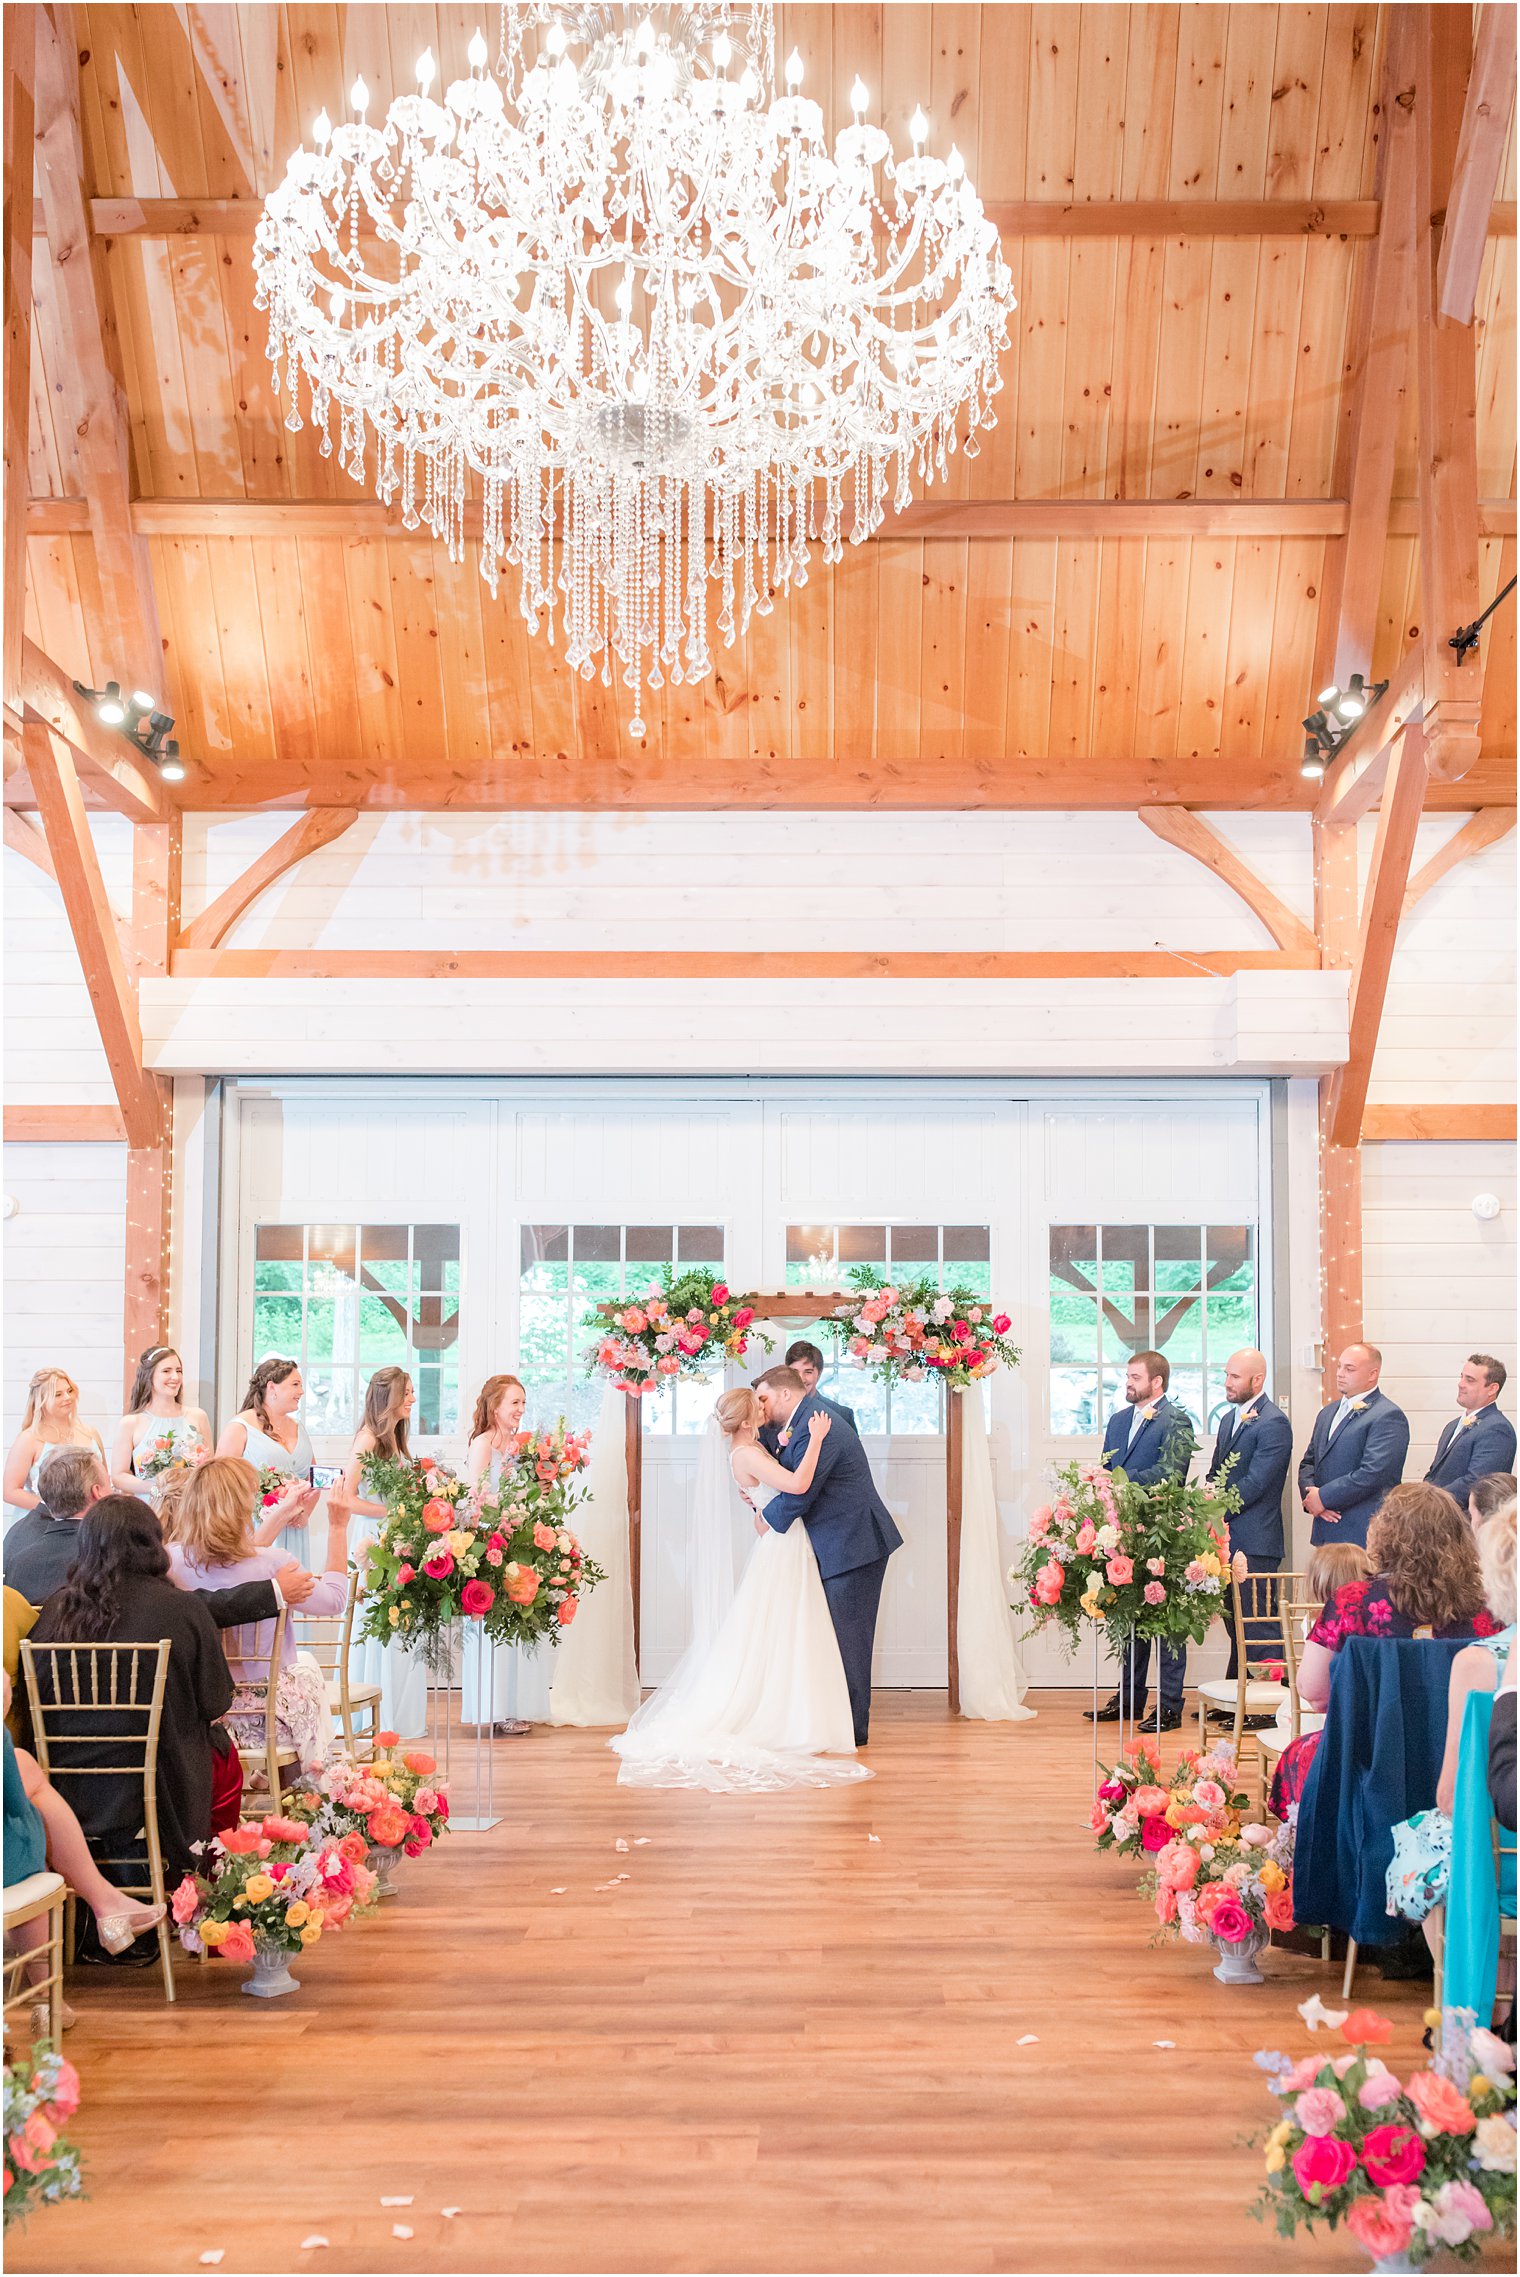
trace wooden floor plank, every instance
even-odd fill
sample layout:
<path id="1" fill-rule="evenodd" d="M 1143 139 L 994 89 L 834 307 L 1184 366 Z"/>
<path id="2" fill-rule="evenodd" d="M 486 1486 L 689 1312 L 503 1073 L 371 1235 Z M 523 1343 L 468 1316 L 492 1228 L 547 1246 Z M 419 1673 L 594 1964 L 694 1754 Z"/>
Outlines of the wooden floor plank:
<path id="1" fill-rule="evenodd" d="M 10 2267 L 26 2271 L 196 2270 L 201 2252 L 223 2248 L 222 2272 L 287 2271 L 1356 2271 L 1366 2262 L 1350 2239 L 1283 2245 L 1246 2217 L 1261 2167 L 1237 2139 L 1273 2116 L 1253 2050 L 1308 2047 L 1293 2007 L 1311 1991 L 1339 1992 L 1314 1960 L 1272 1952 L 1262 1989 L 1217 1987 L 1202 1949 L 1151 1946 L 1131 1867 L 1096 1855 L 1086 1826 L 1092 1745 L 1079 1694 L 1035 1694 L 1039 1721 L 1016 1727 L 949 1722 L 942 1694 L 878 1693 L 869 1784 L 831 1792 L 745 1797 L 619 1790 L 602 1734 L 548 1730 L 496 1747 L 496 1828 L 404 1866 L 404 1894 L 297 1962 L 303 1994 L 268 2006 L 241 1997 L 233 1970 L 184 1964 L 179 2004 L 167 2010 L 151 1973 L 77 1970 L 71 1981 L 90 2202 L 45 2213 L 6 2239 Z M 1425 1992 L 1368 1975 L 1360 1994 L 1395 2017 L 1394 2069 L 1414 2068 Z"/>

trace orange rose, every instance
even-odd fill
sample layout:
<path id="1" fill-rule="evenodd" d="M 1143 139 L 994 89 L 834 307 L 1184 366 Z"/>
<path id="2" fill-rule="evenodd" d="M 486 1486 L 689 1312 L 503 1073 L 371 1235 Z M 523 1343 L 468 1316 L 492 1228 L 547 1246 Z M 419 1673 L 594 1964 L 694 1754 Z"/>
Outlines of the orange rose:
<path id="1" fill-rule="evenodd" d="M 1410 2076 L 1405 2092 L 1415 2105 L 1421 2119 L 1434 2131 L 1456 2135 L 1471 2134 L 1476 2128 L 1476 2117 L 1465 2097 L 1442 2075 L 1427 2070 Z"/>
<path id="2" fill-rule="evenodd" d="M 408 1751 L 403 1756 L 403 1762 L 408 1770 L 421 1776 L 425 1776 L 436 1771 L 437 1766 L 435 1757 L 422 1751 Z"/>
<path id="3" fill-rule="evenodd" d="M 524 1566 L 515 1577 L 506 1582 L 506 1593 L 511 1601 L 520 1605 L 530 1605 L 538 1593 L 539 1583 L 537 1574 Z"/>
<path id="4" fill-rule="evenodd" d="M 1290 1892 L 1284 1890 L 1267 1894 L 1263 1901 L 1263 1917 L 1267 1928 L 1279 1934 L 1287 1933 L 1296 1925 Z"/>

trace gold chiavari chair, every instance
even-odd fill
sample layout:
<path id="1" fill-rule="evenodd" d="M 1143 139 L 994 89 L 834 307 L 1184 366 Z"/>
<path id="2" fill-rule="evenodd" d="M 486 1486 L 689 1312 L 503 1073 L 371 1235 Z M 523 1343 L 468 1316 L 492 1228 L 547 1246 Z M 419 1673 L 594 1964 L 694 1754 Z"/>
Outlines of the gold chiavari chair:
<path id="1" fill-rule="evenodd" d="M 166 2001 L 173 2002 L 175 1994 L 165 1881 L 159 1831 L 156 1782 L 158 1745 L 171 1644 L 167 1638 L 153 1643 L 36 1643 L 26 1638 L 21 1653 L 37 1760 L 45 1776 L 64 1794 L 93 1778 L 141 1777 L 143 1796 L 142 1838 L 146 1854 L 147 1881 L 140 1879 L 142 1859 L 136 1849 L 110 1854 L 92 1840 L 90 1847 L 97 1864 L 124 1894 L 166 1907 L 157 1934 Z M 136 1872 L 140 1878 L 128 1882 L 112 1868 Z M 108 1763 L 86 1760 L 91 1755 L 109 1755 Z"/>
<path id="2" fill-rule="evenodd" d="M 282 1604 L 272 1623 L 258 1623 L 226 1631 L 223 1639 L 227 1657 L 234 1670 L 264 1659 L 266 1673 L 255 1679 L 239 1677 L 240 1708 L 262 1704 L 264 1733 L 258 1745 L 237 1747 L 244 1773 L 245 1790 L 261 1780 L 268 1793 L 268 1807 L 276 1808 L 281 1790 L 281 1771 L 299 1766 L 298 1749 L 279 1738 L 278 1693 L 287 1610 Z M 267 1656 L 259 1650 L 258 1631 L 266 1626 L 273 1628 Z"/>
<path id="3" fill-rule="evenodd" d="M 1268 1789 L 1285 1748 L 1301 1736 L 1324 1728 L 1324 1713 L 1304 1710 L 1298 1688 L 1298 1671 L 1307 1629 L 1323 1610 L 1318 1599 L 1302 1596 L 1285 1597 L 1282 1608 L 1288 1691 L 1285 1714 L 1280 1708 L 1276 1726 L 1255 1736 L 1264 1762 L 1264 1778 Z"/>
<path id="4" fill-rule="evenodd" d="M 4 2005 L 7 2037 L 9 2041 L 12 2014 L 26 2011 L 28 2043 L 37 2036 L 31 2023 L 37 2009 L 45 2003 L 48 2018 L 45 2036 L 56 2046 L 60 2038 L 65 1937 L 64 1921 L 67 1891 L 62 1877 L 51 1871 L 40 1871 L 4 1888 L 4 1935 L 46 1916 L 49 1928 L 43 1943 L 5 1956 Z M 45 1973 L 38 1979 L 30 1973 L 39 1958 L 45 1962 Z"/>
<path id="5" fill-rule="evenodd" d="M 350 1673 L 350 1658 L 359 1592 L 358 1569 L 350 1568 L 345 1608 L 340 1616 L 308 1616 L 297 1610 L 294 1616 L 296 1634 L 301 1647 L 312 1655 L 324 1674 L 328 1710 L 341 1729 L 346 1750 L 357 1757 L 372 1755 L 380 1721 L 381 1685 L 354 1681 Z"/>
<path id="6" fill-rule="evenodd" d="M 1235 1640 L 1238 1675 L 1203 1681 L 1197 1686 L 1200 1748 L 1208 1748 L 1207 1711 L 1211 1707 L 1231 1713 L 1237 1776 L 1244 1772 L 1243 1751 L 1248 1741 L 1256 1750 L 1258 1776 L 1265 1778 L 1257 1732 L 1247 1729 L 1247 1718 L 1280 1713 L 1289 1701 L 1293 1661 L 1282 1608 L 1302 1575 L 1284 1571 L 1231 1576 L 1229 1608 Z M 1268 1666 L 1280 1669 L 1281 1675 L 1266 1676 Z"/>

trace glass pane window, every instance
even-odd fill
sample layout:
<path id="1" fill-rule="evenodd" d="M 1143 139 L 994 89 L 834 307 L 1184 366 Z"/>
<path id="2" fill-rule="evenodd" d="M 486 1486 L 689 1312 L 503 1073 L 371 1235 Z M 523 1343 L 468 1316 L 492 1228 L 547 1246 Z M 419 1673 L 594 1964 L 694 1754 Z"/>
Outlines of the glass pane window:
<path id="1" fill-rule="evenodd" d="M 849 1290 L 849 1267 L 864 1263 L 901 1284 L 930 1278 L 939 1285 L 969 1288 L 990 1304 L 992 1293 L 990 1227 L 961 1224 L 790 1224 L 786 1240 L 786 1286 L 788 1290 Z M 841 1365 L 836 1347 L 806 1322 L 788 1323 L 788 1342 L 804 1339 L 818 1343 L 828 1356 L 819 1387 L 824 1395 L 852 1409 L 861 1432 L 931 1437 L 943 1431 L 943 1389 L 937 1382 L 883 1384 L 872 1374 Z M 1076 1356 L 1086 1359 L 1092 1352 L 1091 1333 Z"/>
<path id="2" fill-rule="evenodd" d="M 299 1360 L 306 1383 L 305 1420 L 313 1438 L 344 1438 L 357 1428 L 368 1378 L 381 1366 L 401 1366 L 410 1374 L 418 1395 L 413 1437 L 452 1436 L 459 1428 L 458 1358 L 460 1230 L 458 1226 L 264 1224 L 255 1230 L 253 1362 L 275 1353 Z"/>
<path id="3" fill-rule="evenodd" d="M 526 1422 L 539 1429 L 564 1416 L 573 1429 L 593 1427 L 602 1403 L 602 1382 L 585 1373 L 585 1353 L 592 1336 L 584 1320 L 597 1306 L 631 1300 L 659 1281 L 664 1267 L 700 1266 L 720 1273 L 724 1263 L 725 1232 L 719 1227 L 588 1225 L 524 1225 L 521 1238 L 520 1331 L 518 1369 L 528 1395 Z M 702 1377 L 667 1384 L 643 1405 L 643 1429 L 658 1435 L 701 1433 L 723 1386 L 723 1363 L 717 1356 L 704 1365 Z"/>
<path id="4" fill-rule="evenodd" d="M 1050 1413 L 1052 1436 L 1094 1436 L 1123 1398 L 1125 1365 L 1136 1352 L 1155 1348 L 1171 1362 L 1170 1394 L 1187 1410 L 1199 1432 L 1212 1429 L 1224 1404 L 1223 1367 L 1231 1352 L 1260 1343 L 1254 1227 L 1112 1224 L 1099 1227 L 1053 1226 L 1049 1229 Z"/>

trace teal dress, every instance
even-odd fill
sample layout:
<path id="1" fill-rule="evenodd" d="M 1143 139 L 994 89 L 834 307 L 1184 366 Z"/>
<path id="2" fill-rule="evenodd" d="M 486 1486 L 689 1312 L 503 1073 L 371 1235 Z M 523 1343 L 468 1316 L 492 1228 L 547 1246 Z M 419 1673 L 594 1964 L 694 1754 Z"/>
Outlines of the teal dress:
<path id="1" fill-rule="evenodd" d="M 7 1888 L 46 1869 L 45 1829 L 41 1816 L 26 1795 L 11 1734 L 7 1728 L 4 1732 L 4 1878 Z"/>

